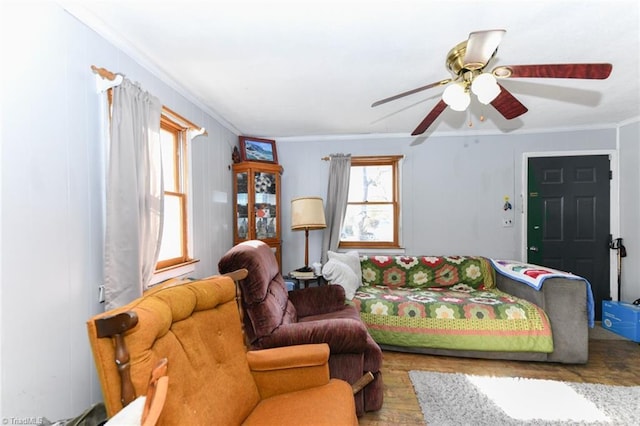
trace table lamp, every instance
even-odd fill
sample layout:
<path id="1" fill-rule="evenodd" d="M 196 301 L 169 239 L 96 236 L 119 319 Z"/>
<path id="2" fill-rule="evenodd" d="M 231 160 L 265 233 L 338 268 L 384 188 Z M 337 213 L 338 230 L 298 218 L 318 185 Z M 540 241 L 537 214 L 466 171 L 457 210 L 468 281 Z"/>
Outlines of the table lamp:
<path id="1" fill-rule="evenodd" d="M 309 234 L 309 230 L 314 230 L 326 228 L 325 218 L 322 198 L 318 197 L 299 197 L 291 200 L 291 230 L 296 231 L 305 230 L 305 266 L 296 270 L 299 272 L 310 272 L 313 270 L 309 266 L 308 244 Z"/>

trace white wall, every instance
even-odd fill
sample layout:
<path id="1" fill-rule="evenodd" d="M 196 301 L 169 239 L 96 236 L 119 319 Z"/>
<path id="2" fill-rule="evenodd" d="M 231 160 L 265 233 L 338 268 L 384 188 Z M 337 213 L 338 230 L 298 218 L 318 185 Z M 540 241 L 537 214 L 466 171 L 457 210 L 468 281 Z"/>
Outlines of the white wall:
<path id="1" fill-rule="evenodd" d="M 278 156 L 285 170 L 282 180 L 283 226 L 283 270 L 288 271 L 300 266 L 304 256 L 304 234 L 289 230 L 290 218 L 288 208 L 291 198 L 304 195 L 316 195 L 326 198 L 329 163 L 320 158 L 339 152 L 355 155 L 401 154 L 405 156 L 402 167 L 402 201 L 403 245 L 407 254 L 474 254 L 500 258 L 520 259 L 522 247 L 522 159 L 524 153 L 531 152 L 589 150 L 616 150 L 616 132 L 612 129 L 518 135 L 466 136 L 457 137 L 431 136 L 419 144 L 413 144 L 414 138 L 386 138 L 362 136 L 356 139 L 281 140 L 277 142 Z M 310 263 L 320 260 L 322 231 L 311 231 L 310 236 Z M 504 196 L 509 196 L 514 207 L 514 226 L 509 228 L 502 227 Z"/>
<path id="2" fill-rule="evenodd" d="M 620 171 L 622 178 L 620 184 L 620 235 L 614 237 L 623 237 L 623 243 L 627 250 L 627 257 L 622 259 L 621 300 L 631 302 L 640 297 L 640 256 L 640 122 L 636 122 L 622 126 L 619 133 Z"/>
<path id="3" fill-rule="evenodd" d="M 197 276 L 217 273 L 217 260 L 231 247 L 232 239 L 228 228 L 232 213 L 229 193 L 232 187 L 229 166 L 232 148 L 238 137 L 222 126 L 203 110 L 51 2 L 2 4 L 2 117 L 2 153 L 1 292 L 0 419 L 44 416 L 51 420 L 75 416 L 101 397 L 85 329 L 85 321 L 103 308 L 97 301 L 97 287 L 103 280 L 103 148 L 101 144 L 100 97 L 96 92 L 92 64 L 124 74 L 158 97 L 167 106 L 208 130 L 208 136 L 195 139 L 193 145 L 195 256 L 202 260 L 197 266 Z"/>

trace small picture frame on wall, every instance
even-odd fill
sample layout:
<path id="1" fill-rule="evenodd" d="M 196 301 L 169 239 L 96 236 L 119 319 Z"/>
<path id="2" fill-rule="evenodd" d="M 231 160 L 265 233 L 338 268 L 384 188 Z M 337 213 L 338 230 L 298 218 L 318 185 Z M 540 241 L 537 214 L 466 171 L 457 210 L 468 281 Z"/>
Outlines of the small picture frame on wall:
<path id="1" fill-rule="evenodd" d="M 239 136 L 241 160 L 244 161 L 258 161 L 278 164 L 276 146 L 275 141 L 266 139 L 243 136 Z"/>

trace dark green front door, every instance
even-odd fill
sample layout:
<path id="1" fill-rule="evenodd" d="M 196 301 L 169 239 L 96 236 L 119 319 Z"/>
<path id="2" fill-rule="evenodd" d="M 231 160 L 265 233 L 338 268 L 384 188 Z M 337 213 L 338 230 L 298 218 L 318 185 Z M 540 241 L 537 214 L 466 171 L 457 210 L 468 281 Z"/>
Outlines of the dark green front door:
<path id="1" fill-rule="evenodd" d="M 610 164 L 608 155 L 591 155 L 587 156 L 539 157 L 528 159 L 528 190 L 527 243 L 528 262 L 570 272 L 586 278 L 591 283 L 594 295 L 597 321 L 601 319 L 601 301 L 610 298 L 609 256 L 610 216 Z"/>

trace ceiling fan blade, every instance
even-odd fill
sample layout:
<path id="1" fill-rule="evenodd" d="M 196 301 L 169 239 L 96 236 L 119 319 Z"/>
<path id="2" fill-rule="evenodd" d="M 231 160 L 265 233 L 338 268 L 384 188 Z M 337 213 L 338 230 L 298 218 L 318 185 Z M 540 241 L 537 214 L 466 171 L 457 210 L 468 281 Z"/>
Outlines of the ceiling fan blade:
<path id="1" fill-rule="evenodd" d="M 421 134 L 425 132 L 430 125 L 435 121 L 442 112 L 446 109 L 447 105 L 442 99 L 438 103 L 429 113 L 411 134 L 412 136 L 416 136 Z"/>
<path id="2" fill-rule="evenodd" d="M 463 62 L 463 68 L 470 70 L 475 70 L 484 68 L 495 53 L 506 31 L 501 29 L 494 30 L 478 31 L 470 33 L 467 42 L 465 54 Z"/>
<path id="3" fill-rule="evenodd" d="M 452 79 L 446 79 L 433 83 L 414 89 L 392 96 L 375 102 L 370 107 L 375 107 L 382 104 L 404 97 L 422 91 L 435 87 L 444 85 L 452 81 Z"/>
<path id="4" fill-rule="evenodd" d="M 501 92 L 490 104 L 508 120 L 515 118 L 527 112 L 529 110 L 507 90 L 501 85 L 499 85 Z"/>
<path id="5" fill-rule="evenodd" d="M 576 64 L 550 64 L 528 65 L 512 65 L 496 67 L 492 72 L 496 77 L 511 78 L 564 78 L 587 79 L 604 79 L 608 78 L 612 70 L 612 64 L 608 63 L 578 63 Z"/>

